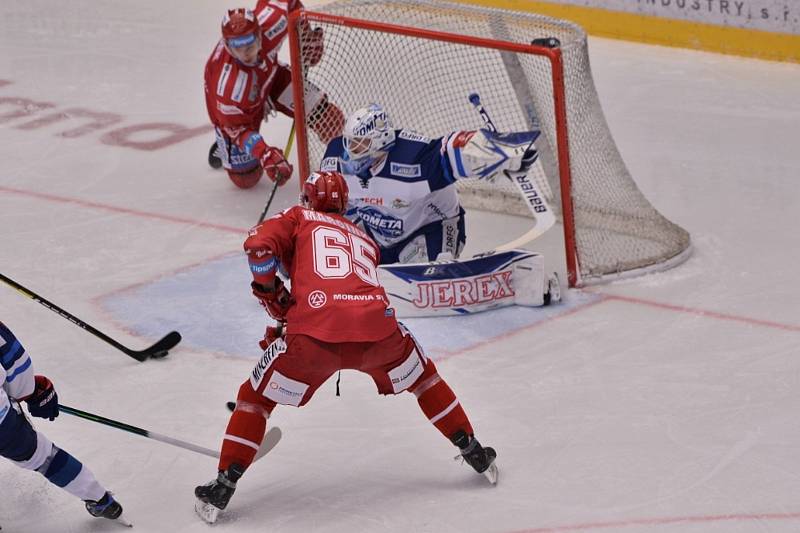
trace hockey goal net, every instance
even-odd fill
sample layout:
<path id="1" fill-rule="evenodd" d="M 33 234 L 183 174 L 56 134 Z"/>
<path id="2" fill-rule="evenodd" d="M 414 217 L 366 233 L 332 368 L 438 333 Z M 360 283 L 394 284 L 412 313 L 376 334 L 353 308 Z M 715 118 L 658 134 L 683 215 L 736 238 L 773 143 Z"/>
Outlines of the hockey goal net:
<path id="1" fill-rule="evenodd" d="M 569 286 L 580 286 L 668 268 L 683 261 L 691 253 L 690 234 L 661 215 L 641 193 L 621 158 L 606 123 L 592 79 L 585 32 L 577 25 L 545 16 L 432 0 L 344 0 L 325 5 L 317 11 L 297 11 L 290 18 L 289 35 L 295 93 L 299 169 L 301 177 L 318 168 L 326 146 L 306 127 L 301 95 L 312 85 L 321 88 L 347 114 L 374 101 L 383 105 L 395 124 L 435 138 L 460 129 L 476 129 L 485 126 L 467 98 L 476 91 L 500 131 L 542 130 L 537 146 L 541 157 L 528 176 L 535 179 L 563 225 Z M 464 206 L 531 217 L 516 187 L 502 177 L 492 182 L 465 179 L 458 187 Z M 313 67 L 302 60 L 305 43 L 298 30 L 303 19 L 324 31 L 324 55 Z"/>

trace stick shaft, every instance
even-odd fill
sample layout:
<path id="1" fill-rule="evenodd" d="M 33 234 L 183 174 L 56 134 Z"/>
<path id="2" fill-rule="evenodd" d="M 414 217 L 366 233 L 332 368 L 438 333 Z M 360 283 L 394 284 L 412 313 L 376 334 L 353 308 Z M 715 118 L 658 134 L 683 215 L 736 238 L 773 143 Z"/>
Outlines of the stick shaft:
<path id="1" fill-rule="evenodd" d="M 84 411 L 61 404 L 59 407 L 60 411 L 74 416 L 105 425 L 148 438 L 215 458 L 219 458 L 219 452 L 186 441 L 147 430 L 122 422 Z"/>
<path id="2" fill-rule="evenodd" d="M 273 186 L 265 206 L 259 217 L 257 224 L 262 223 L 265 218 L 270 207 L 277 189 L 278 185 L 276 180 Z M 284 152 L 284 157 L 288 159 L 294 142 L 295 132 L 295 125 L 293 121 L 290 131 L 289 137 L 288 137 Z"/>

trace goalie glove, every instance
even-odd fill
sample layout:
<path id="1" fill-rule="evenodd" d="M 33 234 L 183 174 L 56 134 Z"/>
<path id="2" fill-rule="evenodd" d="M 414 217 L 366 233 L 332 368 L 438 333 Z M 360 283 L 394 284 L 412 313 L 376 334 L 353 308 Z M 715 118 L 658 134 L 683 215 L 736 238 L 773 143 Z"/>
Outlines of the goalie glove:
<path id="1" fill-rule="evenodd" d="M 456 178 L 469 178 L 492 179 L 499 173 L 505 171 L 526 171 L 539 157 L 532 144 L 541 133 L 537 130 L 522 132 L 503 133 L 493 132 L 487 129 L 474 131 L 460 131 L 452 133 L 443 141 L 450 165 Z"/>

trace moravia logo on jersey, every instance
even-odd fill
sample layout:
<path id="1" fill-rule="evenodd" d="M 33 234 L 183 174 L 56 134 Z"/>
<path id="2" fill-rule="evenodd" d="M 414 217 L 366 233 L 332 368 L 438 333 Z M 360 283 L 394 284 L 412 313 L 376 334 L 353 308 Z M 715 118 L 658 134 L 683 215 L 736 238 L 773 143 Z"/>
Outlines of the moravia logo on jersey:
<path id="1" fill-rule="evenodd" d="M 419 308 L 459 307 L 500 300 L 513 297 L 515 293 L 511 284 L 512 270 L 505 270 L 475 277 L 426 282 L 421 282 L 417 284 L 418 293 L 412 303 Z"/>
<path id="2" fill-rule="evenodd" d="M 374 232 L 385 237 L 398 237 L 403 234 L 403 222 L 402 220 L 381 212 L 373 207 L 369 206 L 358 209 L 358 214 L 362 221 Z"/>
<path id="3" fill-rule="evenodd" d="M 315 290 L 309 294 L 308 299 L 308 303 L 310 307 L 315 309 L 319 308 L 323 306 L 327 303 L 327 299 L 326 295 L 323 291 L 319 290 Z"/>
<path id="4" fill-rule="evenodd" d="M 421 164 L 404 164 L 400 163 L 392 162 L 390 166 L 390 174 L 401 177 L 421 177 Z"/>

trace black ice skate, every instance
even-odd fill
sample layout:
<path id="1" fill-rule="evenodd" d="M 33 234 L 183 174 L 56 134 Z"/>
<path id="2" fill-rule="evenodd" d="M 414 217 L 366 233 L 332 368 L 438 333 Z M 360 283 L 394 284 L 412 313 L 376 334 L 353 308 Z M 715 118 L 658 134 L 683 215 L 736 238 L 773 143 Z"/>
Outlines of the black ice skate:
<path id="1" fill-rule="evenodd" d="M 211 146 L 209 150 L 208 157 L 208 162 L 211 167 L 215 169 L 218 169 L 222 167 L 222 161 L 218 150 L 218 146 L 216 140 Z"/>
<path id="2" fill-rule="evenodd" d="M 495 463 L 496 453 L 494 449 L 490 447 L 483 447 L 474 436 L 469 436 L 462 429 L 452 437 L 452 442 L 461 450 L 461 455 L 456 457 L 456 460 L 460 458 L 474 468 L 476 472 L 481 473 L 494 485 L 497 483 L 498 475 L 498 470 Z"/>
<path id="3" fill-rule="evenodd" d="M 219 511 L 225 509 L 236 488 L 236 483 L 243 473 L 245 469 L 237 464 L 231 464 L 227 470 L 223 472 L 219 472 L 217 478 L 204 485 L 199 486 L 195 488 L 195 494 L 197 498 L 195 509 L 199 516 L 208 523 L 213 523 L 216 521 Z"/>
<path id="4" fill-rule="evenodd" d="M 105 518 L 116 521 L 128 527 L 132 527 L 132 524 L 125 519 L 122 515 L 123 509 L 121 505 L 115 500 L 110 492 L 106 492 L 102 498 L 96 501 L 86 500 L 85 505 L 86 509 L 92 516 L 100 518 Z"/>

